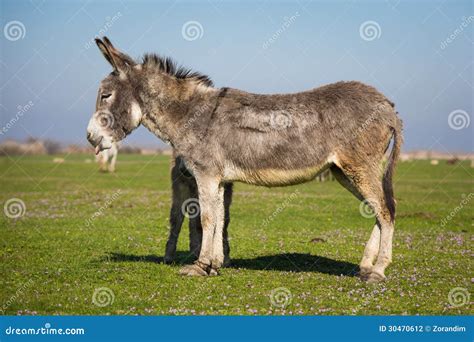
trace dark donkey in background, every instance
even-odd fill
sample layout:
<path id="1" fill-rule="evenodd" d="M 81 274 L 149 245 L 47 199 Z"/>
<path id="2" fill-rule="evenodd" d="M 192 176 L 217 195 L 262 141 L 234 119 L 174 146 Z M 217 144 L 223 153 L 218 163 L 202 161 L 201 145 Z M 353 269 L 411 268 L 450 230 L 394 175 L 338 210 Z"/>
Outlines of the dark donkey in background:
<path id="1" fill-rule="evenodd" d="M 169 142 L 196 180 L 203 233 L 200 254 L 196 263 L 181 268 L 181 275 L 208 275 L 217 274 L 224 261 L 223 232 L 225 213 L 224 200 L 225 184 L 237 181 L 263 186 L 282 186 L 303 183 L 313 179 L 322 171 L 329 168 L 341 184 L 361 200 L 367 201 L 375 213 L 376 222 L 360 263 L 360 277 L 373 283 L 385 279 L 384 271 L 392 259 L 392 239 L 394 230 L 395 206 L 392 185 L 392 178 L 402 143 L 402 124 L 395 111 L 393 103 L 372 87 L 356 82 L 340 82 L 296 94 L 259 95 L 228 88 L 217 89 L 212 87 L 209 79 L 205 76 L 176 66 L 170 59 L 146 54 L 141 64 L 114 48 L 107 38 L 96 41 L 105 57 L 115 70 L 102 81 L 99 91 L 97 106 L 88 126 L 88 139 L 97 151 L 109 148 L 112 142 L 122 140 L 141 124 L 163 140 Z M 385 153 L 393 137 L 394 142 L 385 171 L 381 180 L 381 169 Z M 104 116 L 113 118 L 104 121 Z"/>

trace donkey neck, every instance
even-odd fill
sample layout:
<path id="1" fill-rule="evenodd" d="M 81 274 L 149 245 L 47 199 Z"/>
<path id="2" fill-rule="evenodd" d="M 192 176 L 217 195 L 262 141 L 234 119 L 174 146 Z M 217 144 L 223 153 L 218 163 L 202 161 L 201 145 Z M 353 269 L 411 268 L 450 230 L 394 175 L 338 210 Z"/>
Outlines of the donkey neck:
<path id="1" fill-rule="evenodd" d="M 142 124 L 160 139 L 178 149 L 194 144 L 202 137 L 203 126 L 207 127 L 209 117 L 218 96 L 220 90 L 206 86 L 192 80 L 183 81 L 166 77 L 163 79 L 151 78 L 146 83 L 140 93 L 140 97 L 143 108 L 143 113 Z"/>

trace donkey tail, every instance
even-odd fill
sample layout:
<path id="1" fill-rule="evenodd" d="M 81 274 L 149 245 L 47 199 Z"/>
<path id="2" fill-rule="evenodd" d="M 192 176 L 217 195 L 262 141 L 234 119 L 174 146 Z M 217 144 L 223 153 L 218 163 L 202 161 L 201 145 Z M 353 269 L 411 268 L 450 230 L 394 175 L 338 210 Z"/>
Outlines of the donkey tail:
<path id="1" fill-rule="evenodd" d="M 396 116 L 396 124 L 391 129 L 393 133 L 393 145 L 383 177 L 382 184 L 386 205 L 387 205 L 390 215 L 391 222 L 394 222 L 395 216 L 396 205 L 394 197 L 393 188 L 393 183 L 392 181 L 395 167 L 399 157 L 402 143 L 403 143 L 402 128 L 402 121 Z"/>

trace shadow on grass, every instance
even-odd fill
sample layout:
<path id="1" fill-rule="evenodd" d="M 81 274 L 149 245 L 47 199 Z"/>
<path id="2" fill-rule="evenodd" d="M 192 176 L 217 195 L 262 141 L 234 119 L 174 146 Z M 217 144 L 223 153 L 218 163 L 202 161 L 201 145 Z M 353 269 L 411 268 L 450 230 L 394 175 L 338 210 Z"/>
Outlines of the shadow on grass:
<path id="1" fill-rule="evenodd" d="M 109 252 L 107 256 L 104 257 L 105 260 L 115 262 L 139 262 L 160 263 L 164 263 L 164 259 L 162 256 L 152 255 L 140 255 L 126 254 L 113 252 Z M 195 260 L 195 257 L 188 252 L 178 251 L 176 253 L 175 260 L 173 264 L 183 265 L 191 263 Z"/>
<path id="2" fill-rule="evenodd" d="M 296 253 L 283 253 L 273 255 L 261 256 L 245 259 L 232 259 L 231 264 L 228 268 L 238 268 L 254 270 L 284 271 L 293 272 L 314 272 L 327 274 L 331 275 L 356 276 L 359 270 L 358 265 L 349 262 L 339 261 L 324 257 L 315 255 Z M 163 257 L 154 255 L 135 255 L 111 252 L 106 258 L 108 261 L 121 262 L 140 262 L 163 263 Z M 181 265 L 188 264 L 195 260 L 193 255 L 187 252 L 177 251 L 174 264 Z"/>
<path id="3" fill-rule="evenodd" d="M 238 268 L 258 270 L 273 270 L 280 271 L 303 272 L 315 272 L 333 275 L 356 276 L 359 270 L 358 265 L 349 262 L 339 261 L 324 257 L 315 255 L 296 253 L 285 253 L 273 255 L 262 256 L 246 259 L 233 259 L 230 268 Z"/>

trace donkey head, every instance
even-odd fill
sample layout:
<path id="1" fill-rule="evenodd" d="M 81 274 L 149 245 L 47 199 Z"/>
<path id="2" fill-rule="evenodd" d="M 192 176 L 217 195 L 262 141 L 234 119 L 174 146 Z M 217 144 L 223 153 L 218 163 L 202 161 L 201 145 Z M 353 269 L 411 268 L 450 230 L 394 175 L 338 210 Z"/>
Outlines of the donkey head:
<path id="1" fill-rule="evenodd" d="M 135 67 L 137 64 L 132 58 L 117 50 L 105 36 L 102 40 L 96 38 L 96 43 L 106 59 L 113 66 L 113 72 L 102 81 L 98 91 L 95 112 L 89 122 L 87 130 L 87 139 L 95 148 L 96 154 L 103 150 L 111 148 L 113 142 L 119 141 L 123 139 L 136 128 L 140 125 L 142 114 L 138 101 L 137 86 L 138 71 Z"/>

